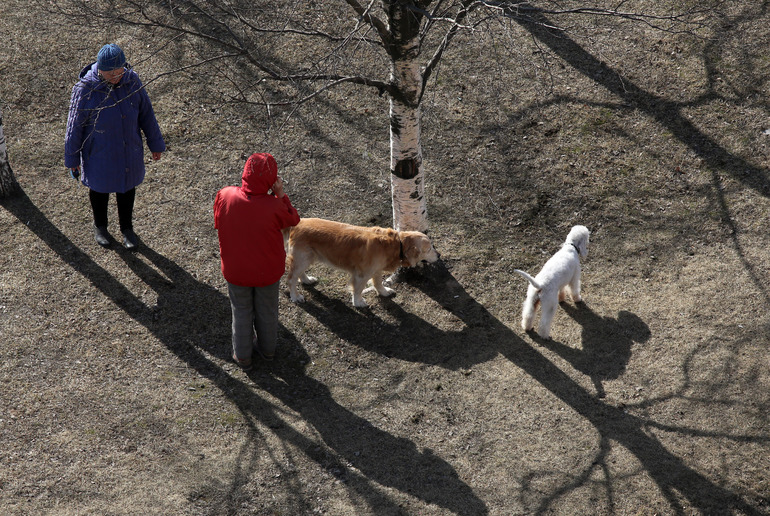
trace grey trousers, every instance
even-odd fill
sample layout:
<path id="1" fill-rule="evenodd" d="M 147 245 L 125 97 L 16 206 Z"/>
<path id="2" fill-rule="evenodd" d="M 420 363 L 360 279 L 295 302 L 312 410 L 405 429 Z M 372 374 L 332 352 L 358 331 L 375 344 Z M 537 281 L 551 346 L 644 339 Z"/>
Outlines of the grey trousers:
<path id="1" fill-rule="evenodd" d="M 238 286 L 228 283 L 228 291 L 232 313 L 232 345 L 235 356 L 240 359 L 249 359 L 252 355 L 252 343 L 253 337 L 256 331 L 257 343 L 264 355 L 273 355 L 276 349 L 279 311 L 279 282 L 265 287 L 246 287 Z"/>

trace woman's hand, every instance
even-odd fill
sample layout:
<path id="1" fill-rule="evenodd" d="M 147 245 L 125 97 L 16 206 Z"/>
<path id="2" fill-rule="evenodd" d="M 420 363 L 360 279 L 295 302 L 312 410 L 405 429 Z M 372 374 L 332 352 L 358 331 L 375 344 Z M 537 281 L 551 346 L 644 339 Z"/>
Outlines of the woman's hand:
<path id="1" fill-rule="evenodd" d="M 274 183 L 271 188 L 273 192 L 276 196 L 277 198 L 281 198 L 285 195 L 283 187 L 283 182 L 279 175 Z"/>

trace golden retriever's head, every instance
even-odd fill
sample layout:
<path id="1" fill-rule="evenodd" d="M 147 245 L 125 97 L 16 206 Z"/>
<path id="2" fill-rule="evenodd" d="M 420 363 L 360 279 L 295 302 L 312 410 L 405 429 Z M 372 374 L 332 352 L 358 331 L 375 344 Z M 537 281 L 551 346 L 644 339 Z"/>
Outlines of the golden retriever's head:
<path id="1" fill-rule="evenodd" d="M 438 261 L 440 255 L 434 248 L 430 239 L 424 233 L 413 231 L 403 231 L 399 234 L 402 245 L 402 265 L 408 267 L 413 267 L 422 262 L 434 263 Z"/>

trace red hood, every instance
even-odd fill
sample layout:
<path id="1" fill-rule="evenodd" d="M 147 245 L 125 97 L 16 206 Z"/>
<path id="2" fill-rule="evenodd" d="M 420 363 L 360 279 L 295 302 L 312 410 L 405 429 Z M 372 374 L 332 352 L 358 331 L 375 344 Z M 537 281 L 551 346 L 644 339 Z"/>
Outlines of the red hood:
<path id="1" fill-rule="evenodd" d="M 277 179 L 277 163 L 273 156 L 267 153 L 255 153 L 250 156 L 246 162 L 242 176 L 242 188 L 245 193 L 250 195 L 265 194 L 268 192 Z"/>

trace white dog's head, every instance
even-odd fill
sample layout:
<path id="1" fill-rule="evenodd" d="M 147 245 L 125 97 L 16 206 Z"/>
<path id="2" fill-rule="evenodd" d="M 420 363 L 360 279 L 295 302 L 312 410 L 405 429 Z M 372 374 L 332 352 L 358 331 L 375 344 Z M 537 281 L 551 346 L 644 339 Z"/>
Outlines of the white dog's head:
<path id="1" fill-rule="evenodd" d="M 572 228 L 566 239 L 565 244 L 575 245 L 581 257 L 586 257 L 588 252 L 588 248 L 590 232 L 585 226 L 577 225 L 572 227 Z"/>

